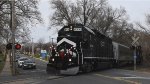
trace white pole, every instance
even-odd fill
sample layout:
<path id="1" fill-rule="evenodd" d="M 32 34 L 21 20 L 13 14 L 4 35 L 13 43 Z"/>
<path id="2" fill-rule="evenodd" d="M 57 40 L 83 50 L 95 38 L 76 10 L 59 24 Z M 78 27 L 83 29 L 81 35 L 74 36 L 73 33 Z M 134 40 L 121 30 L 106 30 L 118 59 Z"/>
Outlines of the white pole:
<path id="1" fill-rule="evenodd" d="M 137 58 L 136 53 L 136 47 L 135 45 L 134 54 L 134 70 L 136 70 L 136 56 Z"/>

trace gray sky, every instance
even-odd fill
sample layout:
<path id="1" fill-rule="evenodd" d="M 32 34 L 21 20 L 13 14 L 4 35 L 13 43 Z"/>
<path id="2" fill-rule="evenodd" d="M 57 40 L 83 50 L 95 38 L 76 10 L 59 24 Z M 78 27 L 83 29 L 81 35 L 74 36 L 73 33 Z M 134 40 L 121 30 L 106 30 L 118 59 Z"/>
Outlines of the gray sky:
<path id="1" fill-rule="evenodd" d="M 129 15 L 131 23 L 132 22 L 137 22 L 137 21 L 141 22 L 145 21 L 145 15 L 146 13 L 150 13 L 150 0 L 108 0 L 110 5 L 115 8 L 119 8 L 121 6 L 125 8 L 127 12 L 128 16 Z"/>
<path id="2" fill-rule="evenodd" d="M 31 30 L 31 38 L 33 38 L 35 43 L 36 42 L 41 38 L 44 38 L 45 42 L 49 42 L 51 40 L 48 38 L 56 38 L 57 37 L 57 33 L 56 35 L 57 31 L 54 29 L 50 29 L 52 30 L 48 29 L 49 25 L 49 19 L 52 14 L 53 14 L 53 10 L 51 8 L 49 4 L 49 0 L 40 0 L 39 5 L 39 9 L 41 13 L 42 19 L 43 17 L 44 24 L 39 24 L 35 27 L 29 30 Z"/>
<path id="3" fill-rule="evenodd" d="M 114 8 L 120 8 L 120 6 L 125 8 L 130 19 L 129 18 L 129 22 L 141 22 L 143 25 L 145 20 L 145 15 L 146 13 L 150 13 L 150 0 L 108 0 L 110 5 Z M 31 37 L 34 38 L 34 42 L 37 42 L 39 38 L 44 38 L 45 42 L 49 42 L 49 37 L 54 38 L 56 38 L 57 37 L 56 30 L 52 29 L 54 30 L 48 30 L 49 22 L 49 18 L 51 14 L 52 16 L 53 12 L 49 4 L 49 0 L 40 0 L 39 5 L 39 10 L 40 10 L 42 14 L 42 18 L 43 18 L 45 24 L 41 25 L 37 25 L 36 27 L 31 29 Z"/>

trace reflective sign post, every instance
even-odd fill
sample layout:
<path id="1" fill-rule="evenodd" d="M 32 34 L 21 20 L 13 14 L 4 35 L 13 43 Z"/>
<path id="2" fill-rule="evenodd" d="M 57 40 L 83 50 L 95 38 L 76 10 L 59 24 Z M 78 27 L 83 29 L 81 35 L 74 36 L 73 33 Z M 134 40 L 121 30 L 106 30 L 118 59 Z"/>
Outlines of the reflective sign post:
<path id="1" fill-rule="evenodd" d="M 134 70 L 136 70 L 136 56 L 137 58 L 136 53 L 136 47 L 135 45 L 134 54 Z"/>

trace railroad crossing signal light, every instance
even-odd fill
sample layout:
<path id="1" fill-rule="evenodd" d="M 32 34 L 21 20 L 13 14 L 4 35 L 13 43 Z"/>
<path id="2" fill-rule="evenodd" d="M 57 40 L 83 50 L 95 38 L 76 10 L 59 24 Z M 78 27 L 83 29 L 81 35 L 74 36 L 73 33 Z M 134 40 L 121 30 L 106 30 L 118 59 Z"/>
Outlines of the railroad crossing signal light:
<path id="1" fill-rule="evenodd" d="M 9 43 L 6 45 L 6 49 L 10 50 L 11 48 L 12 50 L 12 43 Z M 21 48 L 21 45 L 17 43 L 16 45 L 15 43 L 15 49 L 17 49 L 17 50 Z"/>
<path id="2" fill-rule="evenodd" d="M 16 48 L 17 50 L 21 48 L 21 45 L 17 43 L 15 46 L 15 50 Z"/>
<path id="3" fill-rule="evenodd" d="M 8 43 L 6 46 L 6 49 L 10 50 L 11 48 L 12 50 L 12 43 Z"/>

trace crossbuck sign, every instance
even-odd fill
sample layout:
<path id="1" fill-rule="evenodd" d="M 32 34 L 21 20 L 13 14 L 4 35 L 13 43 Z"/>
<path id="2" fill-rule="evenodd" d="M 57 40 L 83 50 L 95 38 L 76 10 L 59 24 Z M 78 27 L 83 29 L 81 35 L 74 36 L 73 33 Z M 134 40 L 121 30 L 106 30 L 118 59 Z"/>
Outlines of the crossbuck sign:
<path id="1" fill-rule="evenodd" d="M 135 33 L 134 36 L 132 38 L 133 42 L 131 43 L 134 47 L 135 46 L 139 44 L 138 42 L 139 38 L 138 36 L 137 38 Z"/>

